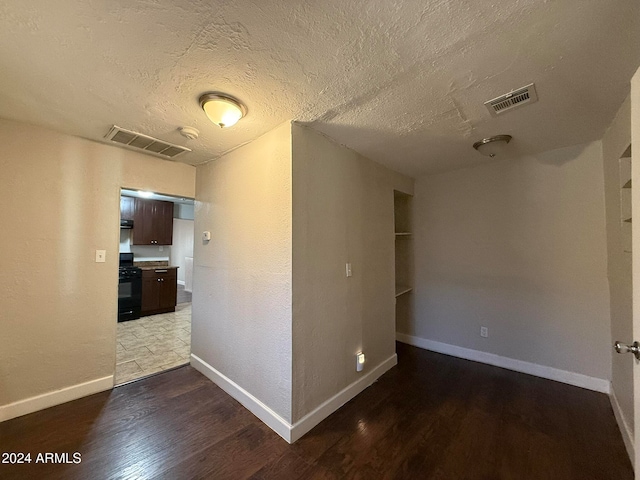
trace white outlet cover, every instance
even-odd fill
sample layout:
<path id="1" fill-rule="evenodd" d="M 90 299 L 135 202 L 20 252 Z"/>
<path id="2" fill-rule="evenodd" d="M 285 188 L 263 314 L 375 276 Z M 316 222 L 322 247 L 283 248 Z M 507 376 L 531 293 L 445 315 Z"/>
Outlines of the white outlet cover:
<path id="1" fill-rule="evenodd" d="M 359 372 L 363 370 L 363 368 L 365 361 L 365 355 L 361 352 L 357 354 L 356 355 L 356 371 Z"/>
<path id="2" fill-rule="evenodd" d="M 95 258 L 95 262 L 98 263 L 105 263 L 106 261 L 106 250 L 96 250 Z"/>

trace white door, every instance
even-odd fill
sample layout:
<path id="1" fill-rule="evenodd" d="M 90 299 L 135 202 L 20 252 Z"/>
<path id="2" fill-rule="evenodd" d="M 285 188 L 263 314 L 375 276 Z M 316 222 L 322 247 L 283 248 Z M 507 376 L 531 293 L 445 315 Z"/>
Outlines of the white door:
<path id="1" fill-rule="evenodd" d="M 631 150 L 632 160 L 632 212 L 636 218 L 632 223 L 632 267 L 633 289 L 633 338 L 628 341 L 640 341 L 640 187 L 640 68 L 631 80 L 631 134 L 632 146 Z M 633 361 L 634 424 L 635 479 L 640 480 L 640 361 L 631 357 L 628 361 Z M 640 357 L 640 353 L 636 356 Z"/>
<path id="2" fill-rule="evenodd" d="M 617 341 L 614 346 L 618 353 L 632 353 L 628 361 L 633 362 L 633 374 L 629 381 L 633 382 L 634 429 L 634 451 L 635 479 L 640 480 L 640 68 L 631 80 L 631 158 L 631 212 L 634 217 L 632 224 L 632 278 L 633 288 L 632 301 L 633 305 L 632 334 L 633 338 L 625 339 L 623 343 Z"/>

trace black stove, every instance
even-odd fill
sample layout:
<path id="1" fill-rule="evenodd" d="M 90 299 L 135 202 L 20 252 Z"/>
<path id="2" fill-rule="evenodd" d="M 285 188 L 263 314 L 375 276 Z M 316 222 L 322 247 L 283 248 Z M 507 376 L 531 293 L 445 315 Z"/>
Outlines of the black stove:
<path id="1" fill-rule="evenodd" d="M 119 279 L 118 294 L 118 322 L 137 319 L 140 318 L 142 283 L 142 272 L 140 268 L 134 266 L 133 261 L 133 253 L 120 253 Z"/>

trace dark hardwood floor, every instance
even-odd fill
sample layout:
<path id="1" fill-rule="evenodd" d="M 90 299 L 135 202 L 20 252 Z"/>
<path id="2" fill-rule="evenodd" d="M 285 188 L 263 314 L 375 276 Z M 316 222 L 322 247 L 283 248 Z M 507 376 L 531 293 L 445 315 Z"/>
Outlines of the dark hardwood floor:
<path id="1" fill-rule="evenodd" d="M 293 445 L 285 442 L 213 383 L 188 366 L 27 416 L 0 423 L 0 452 L 31 452 L 32 463 L 20 465 L 0 464 L 0 479 L 192 479 L 347 479 L 548 479 L 633 479 L 633 471 L 606 395 L 494 367 L 445 356 L 398 344 L 399 365 Z M 47 452 L 81 454 L 80 464 L 35 464 L 36 454 Z"/>

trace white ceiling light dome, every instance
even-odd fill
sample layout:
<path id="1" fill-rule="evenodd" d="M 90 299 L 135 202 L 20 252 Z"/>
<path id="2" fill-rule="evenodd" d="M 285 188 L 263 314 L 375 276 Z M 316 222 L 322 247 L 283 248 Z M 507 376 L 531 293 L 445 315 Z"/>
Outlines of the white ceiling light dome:
<path id="1" fill-rule="evenodd" d="M 226 94 L 215 92 L 202 94 L 198 101 L 209 119 L 215 124 L 223 128 L 231 127 L 247 114 L 247 110 L 246 106 L 236 99 Z"/>
<path id="2" fill-rule="evenodd" d="M 503 153 L 507 144 L 511 141 L 512 137 L 511 135 L 496 135 L 496 136 L 485 138 L 473 144 L 473 148 L 483 155 L 493 158 Z"/>

